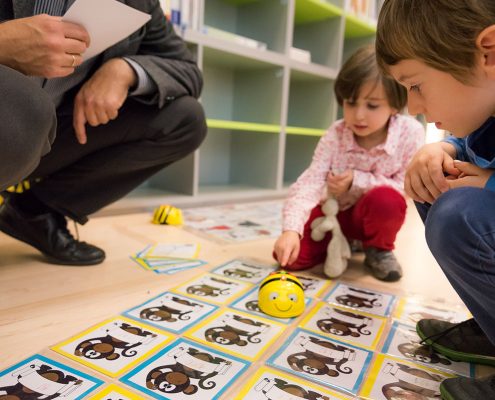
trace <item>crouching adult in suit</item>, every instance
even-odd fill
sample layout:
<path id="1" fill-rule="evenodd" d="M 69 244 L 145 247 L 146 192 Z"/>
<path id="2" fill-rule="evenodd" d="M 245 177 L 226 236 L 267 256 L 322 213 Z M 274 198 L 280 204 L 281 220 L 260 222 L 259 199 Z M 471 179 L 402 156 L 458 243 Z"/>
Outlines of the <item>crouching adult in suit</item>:
<path id="1" fill-rule="evenodd" d="M 23 194 L 10 194 L 0 208 L 0 230 L 40 250 L 50 262 L 69 265 L 91 265 L 101 263 L 106 256 L 102 249 L 74 238 L 67 228 L 67 218 L 84 225 L 88 220 L 88 216 L 125 195 L 155 173 L 197 149 L 206 135 L 205 113 L 197 100 L 203 87 L 201 73 L 182 39 L 176 35 L 171 24 L 166 20 L 157 0 L 121 0 L 122 3 L 151 15 L 152 19 L 140 29 L 101 54 L 83 62 L 83 55 L 92 40 L 82 26 L 61 21 L 61 16 L 75 0 L 2 0 L 0 8 L 0 119 L 7 122 L 0 129 L 0 190 L 26 176 L 32 183 L 32 188 Z M 24 161 L 16 163 L 16 156 Z"/>

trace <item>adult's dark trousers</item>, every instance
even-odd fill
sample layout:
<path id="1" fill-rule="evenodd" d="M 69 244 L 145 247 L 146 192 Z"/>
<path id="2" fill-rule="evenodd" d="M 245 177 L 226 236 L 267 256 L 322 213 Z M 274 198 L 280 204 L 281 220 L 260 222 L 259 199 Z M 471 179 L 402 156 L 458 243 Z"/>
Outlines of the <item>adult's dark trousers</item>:
<path id="1" fill-rule="evenodd" d="M 450 190 L 440 196 L 433 204 L 415 204 L 425 224 L 425 232 L 428 245 L 433 255 L 452 285 L 490 340 L 495 346 L 495 220 L 493 211 L 495 210 L 495 192 L 484 189 L 465 187 Z"/>
<path id="2" fill-rule="evenodd" d="M 86 223 L 88 215 L 121 198 L 161 169 L 184 157 L 199 147 L 206 134 L 206 123 L 203 109 L 196 99 L 185 95 L 168 103 L 161 109 L 154 105 L 147 105 L 130 98 L 123 105 L 117 118 L 104 125 L 93 127 L 86 125 L 88 141 L 83 145 L 78 143 L 74 132 L 72 114 L 58 110 L 57 138 L 53 145 L 52 150 L 41 162 L 30 178 L 42 178 L 39 182 L 32 187 L 32 192 L 37 198 L 50 207 L 82 224 Z"/>
<path id="3" fill-rule="evenodd" d="M 52 101 L 46 93 L 29 78 L 13 69 L 0 65 L 0 191 L 4 190 L 10 186 L 21 181 L 31 173 L 38 165 L 42 156 L 49 152 L 56 135 L 56 119 L 55 108 Z"/>

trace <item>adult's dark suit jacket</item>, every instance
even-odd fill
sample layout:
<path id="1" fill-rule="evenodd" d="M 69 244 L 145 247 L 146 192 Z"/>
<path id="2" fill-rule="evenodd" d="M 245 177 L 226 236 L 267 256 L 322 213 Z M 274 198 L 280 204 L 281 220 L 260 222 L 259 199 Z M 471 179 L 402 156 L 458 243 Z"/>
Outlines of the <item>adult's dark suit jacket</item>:
<path id="1" fill-rule="evenodd" d="M 201 74 L 192 56 L 183 42 L 175 33 L 172 25 L 166 20 L 157 0 L 118 0 L 120 2 L 151 15 L 151 20 L 142 28 L 108 49 L 99 56 L 97 66 L 112 58 L 125 56 L 135 61 L 141 65 L 155 83 L 158 89 L 157 93 L 146 99 L 146 103 L 157 104 L 161 107 L 168 101 L 186 95 L 198 98 L 202 87 L 202 79 Z M 32 16 L 34 8 L 35 0 L 0 0 L 0 21 L 3 21 Z"/>

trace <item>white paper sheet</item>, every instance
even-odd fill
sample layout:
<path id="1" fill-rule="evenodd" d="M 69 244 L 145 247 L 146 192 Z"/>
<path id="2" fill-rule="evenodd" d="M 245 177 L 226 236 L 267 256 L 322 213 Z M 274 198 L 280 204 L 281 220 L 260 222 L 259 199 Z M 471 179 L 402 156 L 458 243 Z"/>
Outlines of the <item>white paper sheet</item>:
<path id="1" fill-rule="evenodd" d="M 62 18 L 65 21 L 80 24 L 87 30 L 90 36 L 91 40 L 90 46 L 83 55 L 83 59 L 86 60 L 99 54 L 109 47 L 125 38 L 134 32 L 146 23 L 151 17 L 151 16 L 126 5 L 115 0 L 77 0 L 70 8 Z"/>

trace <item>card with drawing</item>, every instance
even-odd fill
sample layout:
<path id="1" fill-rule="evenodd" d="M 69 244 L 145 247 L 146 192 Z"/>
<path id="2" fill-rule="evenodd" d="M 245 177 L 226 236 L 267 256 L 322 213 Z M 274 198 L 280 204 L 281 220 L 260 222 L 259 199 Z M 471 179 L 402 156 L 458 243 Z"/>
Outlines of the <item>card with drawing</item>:
<path id="1" fill-rule="evenodd" d="M 393 315 L 394 318 L 398 319 L 407 324 L 415 326 L 418 321 L 422 319 L 439 319 L 450 322 L 457 323 L 468 319 L 472 317 L 468 310 L 463 306 L 430 301 L 416 297 L 409 298 L 401 298 Z"/>
<path id="2" fill-rule="evenodd" d="M 178 243 L 160 243 L 154 245 L 149 248 L 144 257 L 148 259 L 159 258 L 187 259 L 195 259 L 198 255 L 200 247 L 199 244 L 191 243 L 186 244 Z"/>
<path id="3" fill-rule="evenodd" d="M 334 387 L 352 394 L 356 394 L 362 381 L 373 354 L 372 352 L 358 347 L 318 335 L 298 328 L 277 352 L 268 359 L 267 364 L 326 386 Z"/>
<path id="4" fill-rule="evenodd" d="M 113 384 L 111 384 L 106 387 L 100 392 L 95 395 L 90 397 L 89 400 L 144 400 L 144 398 L 120 386 Z"/>
<path id="5" fill-rule="evenodd" d="M 475 377 L 475 366 L 469 363 L 453 361 L 440 354 L 435 352 L 430 346 L 420 344 L 421 340 L 414 327 L 409 326 L 395 321 L 392 326 L 386 341 L 381 352 L 422 364 L 426 365 L 432 368 L 442 370 L 459 375 L 470 377 Z"/>
<path id="6" fill-rule="evenodd" d="M 116 377 L 128 370 L 173 339 L 171 335 L 136 321 L 123 317 L 115 317 L 90 328 L 77 335 L 66 340 L 52 347 L 53 350 L 73 360 L 109 376 Z"/>
<path id="7" fill-rule="evenodd" d="M 144 303 L 124 312 L 124 315 L 147 324 L 179 334 L 180 334 L 219 308 L 215 305 L 209 304 L 178 294 L 170 292 L 165 292 Z"/>
<path id="8" fill-rule="evenodd" d="M 321 400 L 351 400 L 351 397 L 330 390 L 312 383 L 274 369 L 265 367 L 261 367 L 256 373 L 241 390 L 234 400 L 302 400 L 306 399 Z"/>
<path id="9" fill-rule="evenodd" d="M 259 309 L 258 302 L 258 294 L 259 286 L 256 286 L 248 292 L 245 295 L 231 303 L 230 307 L 239 310 L 243 311 L 266 318 L 286 324 L 292 323 L 297 317 L 291 318 L 278 318 L 270 316 L 264 313 Z M 306 297 L 305 300 L 306 307 L 308 307 L 311 302 L 311 299 Z"/>
<path id="10" fill-rule="evenodd" d="M 329 303 L 343 306 L 367 312 L 372 314 L 384 316 L 389 316 L 395 301 L 395 295 L 384 293 L 340 283 L 338 283 L 330 292 L 325 299 Z"/>
<path id="11" fill-rule="evenodd" d="M 440 399 L 440 385 L 443 380 L 455 376 L 443 372 L 381 354 L 377 355 L 359 397 L 371 400 L 410 399 Z"/>
<path id="12" fill-rule="evenodd" d="M 358 311 L 352 310 L 322 302 L 320 302 L 310 312 L 299 325 L 302 328 L 327 336 L 333 337 L 339 340 L 372 350 L 376 348 L 387 322 L 387 318 Z"/>
<path id="13" fill-rule="evenodd" d="M 317 298 L 315 297 L 321 298 L 321 296 L 325 291 L 331 284 L 331 280 L 305 275 L 297 272 L 293 273 L 300 281 L 302 283 L 305 296 L 311 298 Z"/>
<path id="14" fill-rule="evenodd" d="M 257 360 L 269 346 L 273 343 L 286 327 L 284 325 L 274 321 L 233 310 L 226 309 L 216 313 L 200 324 L 196 326 L 186 333 L 185 336 L 239 357 L 252 361 Z"/>
<path id="15" fill-rule="evenodd" d="M 0 372 L 0 398 L 11 399 L 50 399 L 61 398 L 69 400 L 83 399 L 91 392 L 104 383 L 103 381 L 43 356 L 36 354 L 21 362 L 5 370 Z"/>
<path id="16" fill-rule="evenodd" d="M 156 399 L 188 400 L 193 399 L 218 399 L 221 395 L 249 366 L 248 362 L 232 356 L 184 339 L 178 339 L 151 358 L 137 367 L 121 378 L 122 382 Z"/>
<path id="17" fill-rule="evenodd" d="M 247 258 L 240 258 L 231 260 L 224 264 L 219 266 L 211 271 L 212 273 L 255 284 L 260 282 L 271 272 L 275 271 L 278 267 Z"/>
<path id="18" fill-rule="evenodd" d="M 213 274 L 203 274 L 175 288 L 173 291 L 178 293 L 182 293 L 188 296 L 217 304 L 226 304 L 239 297 L 253 286 L 249 283 L 237 281 L 224 277 Z"/>

